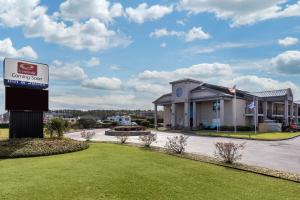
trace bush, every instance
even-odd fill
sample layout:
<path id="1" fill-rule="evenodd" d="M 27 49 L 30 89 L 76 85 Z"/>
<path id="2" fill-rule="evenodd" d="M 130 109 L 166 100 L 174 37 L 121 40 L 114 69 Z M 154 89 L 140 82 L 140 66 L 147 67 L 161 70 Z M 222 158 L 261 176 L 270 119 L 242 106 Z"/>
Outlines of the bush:
<path id="1" fill-rule="evenodd" d="M 7 123 L 2 123 L 1 125 L 0 123 L 0 128 L 9 128 L 9 124 Z"/>
<path id="2" fill-rule="evenodd" d="M 96 128 L 97 124 L 96 120 L 89 118 L 82 118 L 78 120 L 77 121 L 78 127 L 84 129 Z"/>
<path id="3" fill-rule="evenodd" d="M 137 123 L 137 125 L 141 125 L 141 122 L 145 120 L 143 119 L 134 119 L 131 121 Z"/>
<path id="4" fill-rule="evenodd" d="M 24 157 L 39 156 L 43 156 L 73 152 L 89 148 L 88 143 L 80 141 L 77 141 L 69 139 L 43 139 L 37 138 L 33 139 L 29 138 L 21 138 L 19 139 L 12 139 L 4 141 L 0 141 L 0 158 L 7 158 Z"/>
<path id="5" fill-rule="evenodd" d="M 124 134 L 116 136 L 117 140 L 122 144 L 125 144 L 128 139 L 129 135 L 128 137 L 128 134 Z"/>
<path id="6" fill-rule="evenodd" d="M 95 135 L 96 134 L 95 131 L 82 131 L 81 133 L 81 137 L 85 139 L 87 140 L 85 141 L 90 141 L 90 139 L 92 139 Z"/>
<path id="7" fill-rule="evenodd" d="M 66 131 L 68 124 L 66 121 L 60 118 L 52 118 L 46 125 L 46 134 L 47 132 L 50 136 L 50 138 L 56 137 L 61 138 L 63 137 L 63 133 Z"/>
<path id="8" fill-rule="evenodd" d="M 142 126 L 149 127 L 150 123 L 148 120 L 143 120 L 141 123 Z"/>
<path id="9" fill-rule="evenodd" d="M 245 144 L 238 144 L 231 142 L 219 142 L 215 144 L 216 151 L 215 152 L 215 156 L 218 158 L 222 159 L 224 162 L 232 164 L 233 163 L 241 159 L 242 158 L 242 154 L 239 152 L 245 148 Z"/>
<path id="10" fill-rule="evenodd" d="M 167 139 L 168 141 L 166 142 L 165 147 L 166 148 L 168 152 L 173 153 L 180 154 L 184 152 L 186 147 L 187 143 L 188 136 L 180 135 L 181 136 L 167 137 Z"/>
<path id="11" fill-rule="evenodd" d="M 237 131 L 251 131 L 254 129 L 250 126 L 237 126 L 236 129 L 237 127 Z M 234 126 L 221 126 L 220 129 L 222 131 L 234 131 Z"/>
<path id="12" fill-rule="evenodd" d="M 148 135 L 143 135 L 139 136 L 139 140 L 141 141 L 143 146 L 146 147 L 150 147 L 151 144 L 157 140 L 157 134 L 150 134 Z"/>

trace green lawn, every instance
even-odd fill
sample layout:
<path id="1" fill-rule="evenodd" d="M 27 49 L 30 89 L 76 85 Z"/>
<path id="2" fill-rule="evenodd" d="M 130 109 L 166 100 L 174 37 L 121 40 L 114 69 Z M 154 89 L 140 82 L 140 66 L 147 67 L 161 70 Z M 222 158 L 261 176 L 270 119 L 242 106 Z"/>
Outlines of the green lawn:
<path id="1" fill-rule="evenodd" d="M 157 152 L 152 152 L 134 147 L 99 143 L 92 144 L 88 150 L 67 154 L 47 157 L 25 158 L 0 160 L 0 195 L 1 199 L 43 200 L 68 199 L 72 200 L 93 199 L 128 199 L 132 200 L 151 199 L 169 199 L 190 200 L 237 199 L 256 199 L 285 200 L 300 199 L 300 184 L 292 182 L 235 170 L 213 165 L 180 158 Z"/>
<path id="2" fill-rule="evenodd" d="M 236 132 L 238 133 L 230 132 L 221 132 L 217 133 L 216 131 L 209 131 L 203 130 L 201 131 L 196 131 L 194 132 L 198 135 L 205 136 L 214 136 L 233 137 L 243 138 L 262 139 L 275 140 L 282 139 L 286 139 L 294 137 L 300 135 L 300 132 L 277 132 L 263 133 L 259 133 L 255 134 L 254 132 Z"/>

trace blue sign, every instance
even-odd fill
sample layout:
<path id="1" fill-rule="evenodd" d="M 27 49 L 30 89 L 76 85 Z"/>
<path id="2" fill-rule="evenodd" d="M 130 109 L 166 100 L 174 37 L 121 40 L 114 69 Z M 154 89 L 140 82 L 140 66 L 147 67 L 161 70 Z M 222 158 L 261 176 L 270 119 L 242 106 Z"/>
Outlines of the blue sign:
<path id="1" fill-rule="evenodd" d="M 44 84 L 31 82 L 22 81 L 10 80 L 4 79 L 4 85 L 15 86 L 28 87 L 38 89 L 44 89 L 48 88 L 48 84 Z"/>

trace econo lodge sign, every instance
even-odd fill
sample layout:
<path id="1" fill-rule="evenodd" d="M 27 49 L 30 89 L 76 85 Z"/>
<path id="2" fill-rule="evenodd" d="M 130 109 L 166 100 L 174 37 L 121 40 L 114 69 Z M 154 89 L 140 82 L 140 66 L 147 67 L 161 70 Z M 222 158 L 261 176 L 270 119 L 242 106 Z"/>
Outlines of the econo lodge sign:
<path id="1" fill-rule="evenodd" d="M 26 61 L 19 60 L 7 58 L 5 58 L 4 61 L 4 84 L 7 86 L 19 86 L 33 88 L 39 88 L 44 89 L 48 87 L 49 77 L 49 70 L 48 65 L 39 63 L 35 63 Z"/>

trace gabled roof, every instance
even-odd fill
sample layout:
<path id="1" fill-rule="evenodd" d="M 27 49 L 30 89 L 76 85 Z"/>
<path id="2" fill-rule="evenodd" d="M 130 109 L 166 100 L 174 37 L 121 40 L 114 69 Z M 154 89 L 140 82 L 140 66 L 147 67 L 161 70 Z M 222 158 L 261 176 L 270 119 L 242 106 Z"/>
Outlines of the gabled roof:
<path id="1" fill-rule="evenodd" d="M 154 103 L 169 103 L 167 102 L 171 101 L 172 95 L 172 93 L 169 93 L 165 94 L 160 97 L 153 102 Z"/>
<path id="2" fill-rule="evenodd" d="M 289 94 L 290 94 L 291 90 L 289 87 L 288 89 L 284 89 L 276 90 L 269 91 L 255 92 L 249 93 L 252 95 L 259 97 L 276 97 L 285 96 Z"/>
<path id="3" fill-rule="evenodd" d="M 229 88 L 227 87 L 220 86 L 206 83 L 203 83 L 202 85 L 192 90 L 192 92 L 200 89 L 203 87 L 208 88 L 222 92 L 228 95 L 232 96 L 232 93 L 229 92 Z M 236 89 L 236 93 L 237 97 L 242 97 L 242 98 L 246 96 L 249 96 L 249 93 L 246 91 L 244 91 Z"/>
<path id="4" fill-rule="evenodd" d="M 203 83 L 201 81 L 193 80 L 195 79 L 185 78 L 187 79 L 182 79 L 170 82 L 170 84 L 172 84 L 184 82 L 191 82 L 199 84 Z"/>

